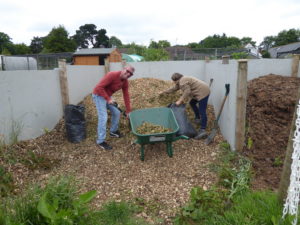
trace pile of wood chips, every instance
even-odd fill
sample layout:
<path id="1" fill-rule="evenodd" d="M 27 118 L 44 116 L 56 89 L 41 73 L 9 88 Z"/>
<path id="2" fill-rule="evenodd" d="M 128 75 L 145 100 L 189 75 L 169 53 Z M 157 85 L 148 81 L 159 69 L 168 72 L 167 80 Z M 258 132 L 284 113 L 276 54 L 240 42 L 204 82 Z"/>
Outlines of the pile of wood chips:
<path id="1" fill-rule="evenodd" d="M 145 218 L 149 223 L 158 224 L 154 218 L 159 218 L 165 222 L 160 224 L 172 224 L 172 220 L 179 208 L 188 201 L 191 188 L 195 186 L 202 186 L 205 190 L 216 182 L 216 175 L 209 169 L 209 165 L 214 163 L 218 155 L 219 149 L 218 144 L 224 139 L 218 134 L 210 146 L 205 145 L 204 140 L 179 140 L 172 143 L 174 156 L 170 158 L 167 153 L 165 143 L 157 143 L 145 146 L 145 161 L 140 161 L 140 146 L 134 143 L 136 138 L 131 131 L 129 121 L 125 117 L 121 117 L 119 130 L 126 136 L 119 138 L 112 138 L 107 135 L 107 142 L 112 145 L 113 150 L 106 151 L 98 147 L 95 142 L 97 134 L 97 114 L 95 106 L 90 95 L 82 102 L 86 107 L 87 139 L 77 144 L 67 142 L 64 123 L 62 119 L 54 130 L 38 138 L 18 143 L 13 148 L 22 155 L 29 151 L 42 156 L 52 163 L 47 168 L 37 167 L 33 169 L 20 162 L 8 165 L 5 160 L 0 161 L 13 175 L 17 191 L 21 191 L 28 184 L 46 182 L 50 177 L 58 175 L 75 175 L 81 182 L 81 191 L 96 190 L 98 194 L 93 203 L 96 208 L 110 200 L 127 200 L 140 199 L 145 209 L 139 216 Z M 158 93 L 172 86 L 172 82 L 149 78 L 129 80 L 131 101 L 133 110 L 138 109 L 156 107 L 164 107 L 176 101 L 180 95 L 180 92 L 172 95 L 158 97 Z M 212 128 L 214 119 L 213 107 L 208 106 L 208 131 Z M 121 108 L 125 109 L 121 90 L 113 95 Z M 187 104 L 187 115 L 193 120 L 193 112 Z M 110 118 L 108 122 L 108 130 L 110 123 Z M 199 125 L 194 124 L 198 130 Z"/>
<path id="2" fill-rule="evenodd" d="M 163 126 L 155 124 L 148 122 L 144 122 L 139 126 L 137 127 L 136 132 L 140 134 L 153 134 L 164 133 L 168 133 L 172 132 L 172 130 L 171 128 L 167 128 Z"/>

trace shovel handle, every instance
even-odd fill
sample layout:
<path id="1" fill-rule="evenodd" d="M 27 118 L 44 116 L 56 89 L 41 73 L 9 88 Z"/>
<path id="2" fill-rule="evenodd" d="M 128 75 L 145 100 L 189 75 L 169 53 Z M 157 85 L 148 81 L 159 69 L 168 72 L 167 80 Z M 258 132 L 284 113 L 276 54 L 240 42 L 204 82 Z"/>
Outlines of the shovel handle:
<path id="1" fill-rule="evenodd" d="M 230 84 L 225 84 L 226 91 L 225 94 L 224 99 L 223 99 L 221 107 L 217 117 L 216 122 L 219 120 L 220 116 L 222 111 L 227 97 L 230 91 Z"/>

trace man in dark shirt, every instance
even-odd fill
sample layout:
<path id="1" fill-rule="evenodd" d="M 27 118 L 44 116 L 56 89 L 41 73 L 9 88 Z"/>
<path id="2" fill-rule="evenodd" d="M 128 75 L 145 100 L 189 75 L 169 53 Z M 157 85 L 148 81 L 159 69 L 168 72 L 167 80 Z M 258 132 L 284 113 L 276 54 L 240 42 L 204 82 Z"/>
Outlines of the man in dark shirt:
<path id="1" fill-rule="evenodd" d="M 111 96 L 118 90 L 122 89 L 126 110 L 127 115 L 131 112 L 130 99 L 128 89 L 128 78 L 132 76 L 135 69 L 131 66 L 129 66 L 120 71 L 116 71 L 108 72 L 99 82 L 94 88 L 92 96 L 96 106 L 98 114 L 98 137 L 96 142 L 98 146 L 106 150 L 110 150 L 113 148 L 105 141 L 106 135 L 106 128 L 108 115 L 106 110 L 109 109 L 111 113 L 112 119 L 111 117 L 110 136 L 112 137 L 116 137 L 118 138 L 122 136 L 118 129 L 120 116 L 120 112 L 117 107 L 114 106 L 114 101 Z"/>

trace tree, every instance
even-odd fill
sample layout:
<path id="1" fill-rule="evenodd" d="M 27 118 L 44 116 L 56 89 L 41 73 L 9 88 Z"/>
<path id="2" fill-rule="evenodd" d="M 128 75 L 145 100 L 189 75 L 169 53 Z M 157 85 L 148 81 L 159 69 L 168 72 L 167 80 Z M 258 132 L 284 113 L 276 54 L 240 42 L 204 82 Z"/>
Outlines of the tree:
<path id="1" fill-rule="evenodd" d="M 241 42 L 238 38 L 234 37 L 227 37 L 225 33 L 224 32 L 222 36 L 215 34 L 213 36 L 209 36 L 204 39 L 199 43 L 201 48 L 220 48 L 233 47 L 237 47 L 235 48 L 241 47 Z"/>
<path id="2" fill-rule="evenodd" d="M 43 43 L 44 41 L 44 37 L 33 37 L 33 40 L 32 38 L 31 43 L 29 47 L 30 47 L 32 53 L 36 54 L 40 53 L 43 49 L 44 45 Z"/>
<path id="3" fill-rule="evenodd" d="M 171 46 L 170 42 L 166 40 L 160 40 L 157 42 L 156 42 L 151 39 L 150 43 L 148 48 L 157 48 L 155 49 L 162 48 L 166 48 Z"/>
<path id="4" fill-rule="evenodd" d="M 167 51 L 162 48 L 154 49 L 156 48 L 147 48 L 142 56 L 144 57 L 145 61 L 165 61 L 169 59 L 169 55 Z"/>
<path id="5" fill-rule="evenodd" d="M 46 53 L 52 53 L 67 52 L 71 52 L 75 51 L 76 47 L 76 43 L 68 37 L 68 33 L 64 27 L 65 26 L 59 25 L 59 27 L 54 27 L 46 37 L 45 36 L 44 43 L 44 47 L 43 52 Z"/>
<path id="6" fill-rule="evenodd" d="M 144 46 L 138 45 L 133 42 L 131 44 L 127 44 L 123 45 L 123 48 L 127 48 L 128 49 L 127 53 L 130 54 L 135 54 L 143 56 L 147 48 Z"/>
<path id="7" fill-rule="evenodd" d="M 2 53 L 4 49 L 7 49 L 8 45 L 11 44 L 12 44 L 11 39 L 8 35 L 2 32 L 0 32 L 0 53 Z"/>
<path id="8" fill-rule="evenodd" d="M 256 46 L 256 42 L 251 39 L 253 38 L 249 37 L 242 37 L 244 38 L 240 39 L 241 45 L 244 46 L 248 44 L 249 43 L 253 46 L 255 47 Z"/>
<path id="9" fill-rule="evenodd" d="M 76 30 L 76 33 L 73 37 L 72 35 L 72 39 L 76 42 L 78 48 L 79 47 L 83 48 L 87 48 L 90 46 L 95 46 L 95 37 L 97 34 L 98 33 L 96 25 L 92 24 L 86 24 L 84 25 L 79 27 L 79 30 Z"/>
<path id="10" fill-rule="evenodd" d="M 31 51 L 30 47 L 23 43 L 19 44 L 14 44 L 14 50 L 13 54 L 16 55 L 30 54 L 31 52 Z"/>
<path id="11" fill-rule="evenodd" d="M 264 40 L 260 43 L 259 47 L 264 50 L 267 51 L 274 45 L 276 37 L 274 36 L 268 36 L 264 37 Z"/>
<path id="12" fill-rule="evenodd" d="M 121 48 L 122 47 L 122 43 L 121 40 L 114 36 L 111 36 L 109 39 L 109 47 L 114 47 L 114 46 L 118 48 Z"/>
<path id="13" fill-rule="evenodd" d="M 287 44 L 295 42 L 298 42 L 300 37 L 300 30 L 291 29 L 287 31 L 285 30 L 284 30 L 278 33 L 277 37 L 275 38 L 275 42 L 274 46 L 286 45 Z"/>
<path id="14" fill-rule="evenodd" d="M 280 32 L 279 32 L 277 36 L 268 36 L 264 37 L 264 40 L 259 44 L 260 48 L 266 51 L 273 47 L 284 45 L 300 41 L 300 30 L 298 29 L 292 29 L 288 30 L 284 30 Z"/>
<path id="15" fill-rule="evenodd" d="M 97 35 L 95 37 L 96 42 L 94 46 L 94 48 L 98 48 L 103 46 L 104 47 L 109 47 L 109 38 L 106 34 L 106 30 L 104 29 L 100 29 L 97 33 Z"/>
<path id="16" fill-rule="evenodd" d="M 157 42 L 151 39 L 150 42 L 149 46 L 147 47 L 150 48 L 158 49 L 159 47 Z"/>
<path id="17" fill-rule="evenodd" d="M 191 42 L 193 43 L 188 43 L 188 45 L 187 46 L 193 49 L 195 49 L 200 48 L 200 44 L 195 42 Z"/>

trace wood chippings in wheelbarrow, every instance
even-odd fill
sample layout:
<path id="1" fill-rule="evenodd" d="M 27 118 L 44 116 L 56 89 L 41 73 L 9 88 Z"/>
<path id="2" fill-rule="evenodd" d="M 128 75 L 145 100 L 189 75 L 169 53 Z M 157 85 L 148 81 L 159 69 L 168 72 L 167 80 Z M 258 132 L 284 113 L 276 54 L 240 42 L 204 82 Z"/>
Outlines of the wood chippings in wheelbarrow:
<path id="1" fill-rule="evenodd" d="M 148 122 L 143 122 L 141 125 L 136 128 L 137 133 L 140 134 L 144 134 L 142 135 L 149 134 L 165 133 L 169 133 L 173 131 L 171 128 L 167 128 L 163 126 L 155 124 Z"/>
<path id="2" fill-rule="evenodd" d="M 112 138 L 107 134 L 107 142 L 112 145 L 113 150 L 107 151 L 101 149 L 95 144 L 97 133 L 97 111 L 90 94 L 84 100 L 87 135 L 85 140 L 77 144 L 68 142 L 66 137 L 64 120 L 61 120 L 55 129 L 38 138 L 21 142 L 14 146 L 14 161 L 0 158 L 0 164 L 12 173 L 18 193 L 28 184 L 43 183 L 53 176 L 60 175 L 73 175 L 81 181 L 81 191 L 96 190 L 98 194 L 92 204 L 98 207 L 109 200 L 129 200 L 137 202 L 145 209 L 139 215 L 152 224 L 172 224 L 172 218 L 180 208 L 188 201 L 191 188 L 197 186 L 207 189 L 216 182 L 216 176 L 208 167 L 215 162 L 218 155 L 219 149 L 218 145 L 223 139 L 219 133 L 210 146 L 205 145 L 204 140 L 179 140 L 172 143 L 173 151 L 173 158 L 169 157 L 166 150 L 166 143 L 162 142 L 153 144 L 145 145 L 145 161 L 140 161 L 140 145 L 134 143 L 137 137 L 132 134 L 128 119 L 122 116 L 120 120 L 119 131 L 125 135 L 121 138 Z M 164 101 L 163 97 L 158 95 L 158 93 L 172 86 L 172 82 L 149 78 L 129 80 L 129 88 L 132 106 L 133 110 L 146 108 L 167 106 L 177 100 L 180 92 L 166 96 L 174 99 Z M 35 153 L 39 158 L 31 158 L 30 162 L 37 164 L 38 160 L 50 162 L 46 168 L 42 166 L 30 167 L 17 157 L 29 156 Z M 208 133 L 212 127 L 215 119 L 212 106 L 208 106 Z M 115 93 L 114 98 L 119 104 L 120 108 L 125 109 L 123 101 L 122 91 Z M 190 119 L 193 119 L 193 113 L 187 104 L 187 113 Z M 198 130 L 199 124 L 193 124 Z M 159 218 L 162 222 L 158 222 L 155 218 Z M 109 116 L 108 129 L 110 125 L 110 117 Z M 10 157 L 11 151 L 6 156 Z"/>

